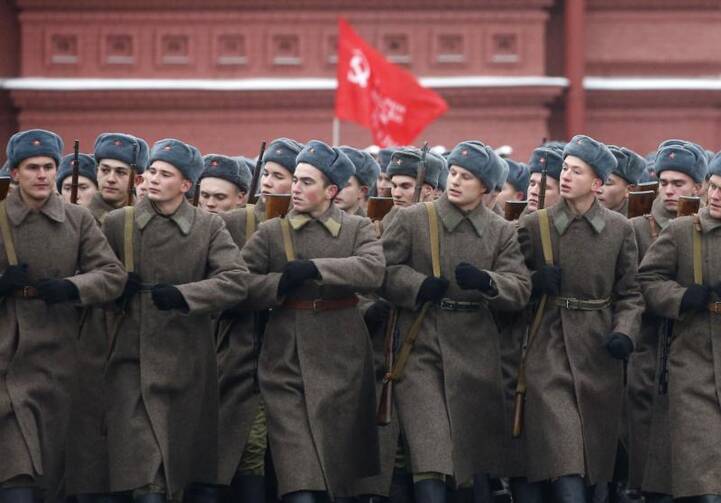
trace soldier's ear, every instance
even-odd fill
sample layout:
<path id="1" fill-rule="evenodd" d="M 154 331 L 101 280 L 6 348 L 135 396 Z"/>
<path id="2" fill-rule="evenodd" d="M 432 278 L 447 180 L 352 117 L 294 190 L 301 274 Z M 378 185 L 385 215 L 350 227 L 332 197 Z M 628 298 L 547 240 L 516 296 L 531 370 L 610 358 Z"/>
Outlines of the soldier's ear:
<path id="1" fill-rule="evenodd" d="M 336 197 L 339 192 L 339 189 L 337 185 L 334 184 L 330 184 L 326 186 L 325 191 L 327 197 L 331 200 L 332 200 Z"/>

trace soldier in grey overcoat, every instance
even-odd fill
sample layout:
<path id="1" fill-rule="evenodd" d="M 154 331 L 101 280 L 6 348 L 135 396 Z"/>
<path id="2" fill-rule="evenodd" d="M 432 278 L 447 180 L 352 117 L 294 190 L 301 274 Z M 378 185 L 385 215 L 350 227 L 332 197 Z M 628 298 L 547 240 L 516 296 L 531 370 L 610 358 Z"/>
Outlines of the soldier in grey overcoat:
<path id="1" fill-rule="evenodd" d="M 375 291 L 382 283 L 385 264 L 380 244 L 368 219 L 345 213 L 332 203 L 333 197 L 355 171 L 352 163 L 341 151 L 314 140 L 308 143 L 297 157 L 292 189 L 293 208 L 284 219 L 275 218 L 263 223 L 241 251 L 251 273 L 250 296 L 246 302 L 248 308 L 271 310 L 264 336 L 259 365 L 259 382 L 267 414 L 269 442 L 278 481 L 278 492 L 287 502 L 314 502 L 329 496 L 338 501 L 351 500 L 356 479 L 379 473 L 378 440 L 375 422 L 375 392 L 372 348 L 366 328 L 357 306 L 358 300 L 355 294 Z"/>
<path id="2" fill-rule="evenodd" d="M 0 501 L 33 502 L 33 490 L 45 501 L 62 500 L 62 477 L 64 473 L 67 434 L 71 416 L 71 401 L 79 369 L 75 345 L 79 335 L 81 307 L 108 302 L 121 295 L 126 275 L 87 208 L 65 203 L 55 191 L 55 175 L 62 151 L 62 140 L 53 133 L 41 130 L 19 132 L 9 140 L 7 151 L 11 173 L 20 186 L 1 204 L 0 225 L 6 229 L 0 236 L 0 387 Z"/>
<path id="3" fill-rule="evenodd" d="M 526 365 L 527 387 L 523 439 L 525 443 L 526 475 L 531 483 L 536 482 L 536 497 L 528 487 L 528 496 L 535 501 L 541 490 L 540 482 L 550 480 L 555 499 L 562 502 L 586 501 L 586 486 L 612 481 L 622 410 L 624 361 L 633 349 L 632 339 L 638 332 L 644 302 L 636 278 L 638 264 L 636 243 L 631 225 L 623 216 L 602 207 L 595 197 L 595 193 L 616 164 L 616 159 L 606 146 L 591 138 L 579 134 L 565 147 L 563 168 L 560 177 L 561 201 L 547 210 L 549 239 L 553 256 L 553 265 L 545 265 L 539 211 L 526 216 L 520 221 L 519 236 L 528 266 L 533 270 L 534 295 L 546 295 L 547 302 L 537 335 L 529 334 Z"/>
<path id="4" fill-rule="evenodd" d="M 423 305 L 428 303 L 428 308 L 406 366 L 395 382 L 395 401 L 402 430 L 406 440 L 411 470 L 414 476 L 416 502 L 445 502 L 447 481 L 458 487 L 470 486 L 475 474 L 482 474 L 475 490 L 489 499 L 487 476 L 502 473 L 506 441 L 510 438 L 510 427 L 505 421 L 499 332 L 491 310 L 518 311 L 529 301 L 530 281 L 518 243 L 514 225 L 495 214 L 482 203 L 489 188 L 496 187 L 502 170 L 500 160 L 491 148 L 479 142 L 462 142 L 448 156 L 449 172 L 446 193 L 434 202 L 400 209 L 382 237 L 388 268 L 382 295 L 400 309 L 398 324 L 403 343 L 407 343 L 409 330 Z M 433 274 L 431 246 L 431 214 L 437 217 L 440 274 Z M 420 157 L 414 163 L 404 158 L 405 175 L 411 177 L 419 169 Z"/>
<path id="5" fill-rule="evenodd" d="M 132 249 L 134 267 L 123 294 L 123 308 L 110 317 L 109 354 L 106 373 L 108 392 L 107 422 L 111 491 L 132 491 L 137 501 L 154 502 L 179 499 L 190 483 L 215 484 L 217 480 L 218 389 L 213 314 L 235 304 L 246 296 L 247 270 L 221 218 L 191 206 L 183 195 L 193 187 L 202 169 L 202 160 L 196 148 L 173 138 L 156 142 L 151 151 L 149 168 L 146 172 L 148 194 L 133 210 L 119 209 L 107 215 L 102 227 L 115 253 L 127 263 L 126 249 Z"/>

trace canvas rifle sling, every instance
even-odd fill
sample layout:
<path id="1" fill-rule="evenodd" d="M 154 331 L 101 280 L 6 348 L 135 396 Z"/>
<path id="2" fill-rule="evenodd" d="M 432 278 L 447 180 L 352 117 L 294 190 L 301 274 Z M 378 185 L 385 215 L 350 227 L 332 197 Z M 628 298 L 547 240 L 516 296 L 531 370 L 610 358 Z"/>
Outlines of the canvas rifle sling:
<path id="1" fill-rule="evenodd" d="M 425 302 L 416 318 L 410 328 L 404 340 L 397 360 L 390 374 L 389 379 L 393 381 L 400 380 L 408 360 L 416 339 L 420 332 L 426 314 L 431 305 L 431 302 Z M 437 210 L 433 203 L 424 203 L 428 216 L 433 276 L 437 278 L 441 277 L 440 256 L 440 241 Z"/>

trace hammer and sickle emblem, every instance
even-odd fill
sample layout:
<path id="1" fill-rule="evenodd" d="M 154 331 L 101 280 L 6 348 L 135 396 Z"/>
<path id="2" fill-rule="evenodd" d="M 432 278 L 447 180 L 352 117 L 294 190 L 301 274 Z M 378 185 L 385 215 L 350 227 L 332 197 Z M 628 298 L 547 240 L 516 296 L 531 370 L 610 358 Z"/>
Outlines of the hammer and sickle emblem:
<path id="1" fill-rule="evenodd" d="M 347 76 L 349 82 L 356 84 L 362 88 L 367 88 L 371 73 L 370 66 L 362 51 L 355 49 L 349 63 L 349 68 Z"/>

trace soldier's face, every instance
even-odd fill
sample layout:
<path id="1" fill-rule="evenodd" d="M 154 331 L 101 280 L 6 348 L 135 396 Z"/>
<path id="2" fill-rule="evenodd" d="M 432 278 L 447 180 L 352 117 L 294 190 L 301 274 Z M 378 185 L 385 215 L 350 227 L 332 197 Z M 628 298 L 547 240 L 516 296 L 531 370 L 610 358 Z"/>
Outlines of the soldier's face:
<path id="1" fill-rule="evenodd" d="M 136 198 L 136 202 L 138 202 L 147 196 L 147 180 L 144 175 L 137 175 L 135 185 Z"/>
<path id="2" fill-rule="evenodd" d="M 289 171 L 279 164 L 272 161 L 267 161 L 263 167 L 263 172 L 261 178 L 261 194 L 289 194 L 291 191 L 291 186 L 293 182 L 293 176 Z"/>
<path id="3" fill-rule="evenodd" d="M 721 176 L 717 175 L 712 175 L 709 180 L 708 183 L 707 202 L 710 216 L 716 219 L 721 219 Z"/>
<path id="4" fill-rule="evenodd" d="M 678 171 L 667 170 L 662 172 L 659 177 L 659 189 L 665 209 L 671 212 L 677 212 L 678 208 L 678 201 L 681 196 L 698 196 L 702 190 L 702 184 L 696 184 L 692 178 L 686 174 Z"/>
<path id="5" fill-rule="evenodd" d="M 338 192 L 338 187 L 329 183 L 321 171 L 310 165 L 305 163 L 300 163 L 296 168 L 293 178 L 291 190 L 293 208 L 299 212 L 311 214 L 315 216 L 324 212 Z"/>
<path id="6" fill-rule="evenodd" d="M 204 209 L 212 213 L 222 213 L 230 211 L 238 207 L 241 203 L 243 194 L 236 185 L 223 179 L 212 177 L 206 177 L 200 181 L 200 187 L 199 206 Z"/>
<path id="7" fill-rule="evenodd" d="M 403 175 L 394 175 L 391 180 L 392 189 L 391 190 L 391 195 L 393 199 L 394 206 L 409 206 L 413 204 L 413 199 L 415 191 L 416 181 L 414 177 Z M 433 199 L 434 188 L 427 184 L 423 184 L 421 191 L 421 201 L 428 201 Z"/>
<path id="8" fill-rule="evenodd" d="M 619 207 L 627 197 L 628 193 L 628 183 L 622 178 L 614 174 L 610 174 L 605 184 L 601 185 L 598 194 L 599 202 L 607 208 L 611 209 Z"/>
<path id="9" fill-rule="evenodd" d="M 156 203 L 162 203 L 178 201 L 192 188 L 192 182 L 186 179 L 179 170 L 171 164 L 164 161 L 156 160 L 151 165 L 146 171 L 144 176 L 147 177 L 147 198 Z"/>
<path id="10" fill-rule="evenodd" d="M 527 208 L 529 212 L 537 211 L 540 198 L 540 192 L 542 173 L 533 173 L 530 177 L 528 193 L 528 203 Z M 546 186 L 544 206 L 546 207 L 550 207 L 556 204 L 560 199 L 560 194 L 559 181 L 548 176 L 546 178 Z"/>
<path id="11" fill-rule="evenodd" d="M 97 188 L 93 181 L 83 176 L 78 176 L 78 197 L 77 202 L 80 206 L 87 207 L 97 190 Z M 69 203 L 71 202 L 72 183 L 72 176 L 67 176 L 63 181 L 61 187 L 61 193 L 65 201 Z"/>
<path id="12" fill-rule="evenodd" d="M 591 166 L 581 159 L 577 157 L 568 155 L 564 160 L 559 182 L 560 182 L 560 192 L 562 198 L 573 201 L 587 196 L 591 194 L 595 195 L 601 187 L 602 182 L 597 176 Z"/>
<path id="13" fill-rule="evenodd" d="M 497 204 L 499 204 L 501 208 L 505 208 L 506 202 L 509 201 L 521 201 L 525 198 L 525 194 L 517 190 L 516 190 L 514 186 L 507 182 L 506 182 L 503 187 L 501 191 L 498 195 L 496 199 Z"/>
<path id="14" fill-rule="evenodd" d="M 128 186 L 132 170 L 129 165 L 121 161 L 113 159 L 102 159 L 98 166 L 97 175 L 98 185 L 102 198 L 107 202 L 113 205 L 122 204 L 127 200 Z"/>
<path id="15" fill-rule="evenodd" d="M 55 190 L 55 182 L 57 171 L 55 160 L 46 156 L 36 156 L 25 159 L 15 168 L 11 172 L 12 179 L 17 183 L 23 197 L 36 202 L 45 201 Z"/>
<path id="16" fill-rule="evenodd" d="M 366 186 L 361 186 L 358 180 L 355 176 L 352 176 L 344 188 L 339 192 L 334 200 L 334 202 L 337 206 L 345 211 L 357 208 L 364 200 L 368 190 Z"/>
<path id="17" fill-rule="evenodd" d="M 377 186 L 377 192 L 379 197 L 391 197 L 392 184 L 390 179 L 387 174 L 381 173 L 377 179 L 376 188 Z"/>
<path id="18" fill-rule="evenodd" d="M 449 175 L 447 179 L 447 188 L 448 200 L 457 207 L 464 211 L 469 211 L 476 208 L 483 200 L 487 190 L 484 184 L 475 176 L 469 171 L 453 164 L 449 169 Z"/>

